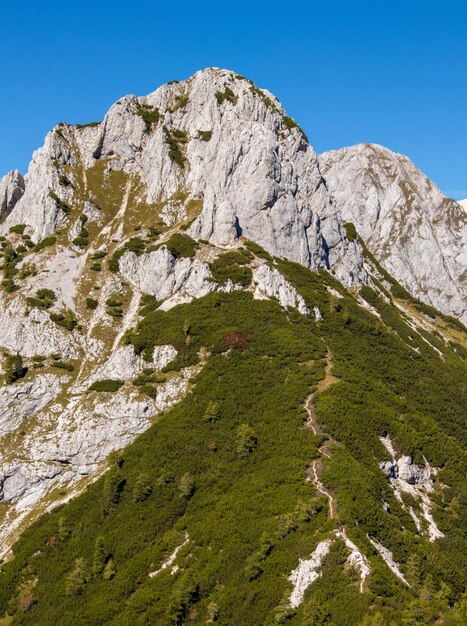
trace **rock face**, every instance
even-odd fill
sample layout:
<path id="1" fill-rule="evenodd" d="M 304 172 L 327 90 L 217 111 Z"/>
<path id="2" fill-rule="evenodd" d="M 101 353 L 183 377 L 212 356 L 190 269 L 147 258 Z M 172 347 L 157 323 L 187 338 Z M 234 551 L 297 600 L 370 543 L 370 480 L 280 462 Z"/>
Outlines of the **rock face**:
<path id="1" fill-rule="evenodd" d="M 372 253 L 393 276 L 416 297 L 446 313 L 467 321 L 466 303 L 467 299 L 467 218 L 465 207 L 444 195 L 408 158 L 377 145 L 362 144 L 325 153 L 319 157 L 321 170 L 328 187 L 335 199 L 345 222 L 352 222 Z"/>
<path id="2" fill-rule="evenodd" d="M 48 135 L 44 146 L 34 154 L 25 182 L 25 191 L 13 214 L 7 218 L 3 230 L 15 223 L 27 223 L 34 241 L 51 234 L 65 220 L 66 207 L 55 198 L 71 203 L 73 196 L 73 180 L 67 185 L 56 164 L 72 166 L 78 163 L 88 168 L 105 161 L 107 168 L 139 176 L 144 184 L 147 203 L 154 203 L 183 189 L 189 192 L 192 198 L 202 200 L 203 209 L 189 230 L 193 236 L 224 246 L 233 244 L 240 235 L 257 242 L 272 254 L 279 255 L 313 268 L 329 268 L 348 286 L 364 278 L 359 247 L 347 240 L 337 209 L 321 176 L 317 156 L 298 127 L 285 113 L 279 102 L 267 92 L 257 89 L 251 82 L 225 70 L 209 68 L 180 83 L 165 85 L 146 97 L 127 96 L 118 101 L 109 111 L 101 125 L 83 129 L 67 126 L 58 127 Z"/>
<path id="3" fill-rule="evenodd" d="M 0 218 L 3 218 L 9 214 L 23 194 L 25 186 L 23 177 L 18 170 L 14 170 L 6 174 L 0 182 Z"/>

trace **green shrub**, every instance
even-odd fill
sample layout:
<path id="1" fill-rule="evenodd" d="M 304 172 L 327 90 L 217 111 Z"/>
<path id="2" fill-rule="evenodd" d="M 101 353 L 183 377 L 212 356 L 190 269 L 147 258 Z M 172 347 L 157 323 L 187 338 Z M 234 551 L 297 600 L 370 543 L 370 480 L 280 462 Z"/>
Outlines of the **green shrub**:
<path id="1" fill-rule="evenodd" d="M 24 377 L 27 372 L 27 368 L 24 367 L 22 359 L 20 355 L 16 354 L 17 355 L 6 355 L 4 362 L 5 380 L 6 384 L 11 384 L 20 379 Z"/>
<path id="2" fill-rule="evenodd" d="M 90 265 L 90 270 L 94 271 L 99 272 L 102 270 L 102 266 L 101 263 L 94 263 Z"/>
<path id="3" fill-rule="evenodd" d="M 145 500 L 151 495 L 153 490 L 147 474 L 140 474 L 137 478 L 135 483 L 133 489 L 132 497 L 134 502 L 142 502 Z"/>
<path id="4" fill-rule="evenodd" d="M 88 219 L 84 214 L 80 216 L 80 223 L 81 225 L 80 230 L 76 238 L 71 242 L 78 247 L 83 248 L 87 247 L 89 243 L 89 233 L 85 226 Z"/>
<path id="5" fill-rule="evenodd" d="M 9 232 L 18 234 L 23 235 L 24 231 L 26 227 L 26 224 L 18 224 L 13 226 L 12 225 L 9 229 Z"/>
<path id="6" fill-rule="evenodd" d="M 98 305 L 98 300 L 95 299 L 91 297 L 87 297 L 85 301 L 87 308 L 93 310 L 97 309 Z"/>
<path id="7" fill-rule="evenodd" d="M 165 142 L 169 149 L 168 154 L 169 158 L 183 169 L 185 165 L 185 158 L 181 150 L 180 145 L 186 143 L 188 139 L 185 131 L 174 129 L 169 130 L 165 125 L 163 128 Z"/>
<path id="8" fill-rule="evenodd" d="M 57 238 L 56 236 L 48 236 L 36 244 L 34 247 L 35 252 L 38 252 L 47 247 L 48 247 L 52 246 L 56 244 Z"/>
<path id="9" fill-rule="evenodd" d="M 354 224 L 349 222 L 348 222 L 344 224 L 344 225 L 346 236 L 347 239 L 351 242 L 355 241 L 358 237 L 356 229 Z"/>
<path id="10" fill-rule="evenodd" d="M 158 108 L 150 105 L 141 103 L 137 103 L 136 108 L 136 113 L 142 118 L 145 123 L 145 129 L 147 133 L 151 133 L 153 129 L 157 124 L 161 116 Z"/>
<path id="11" fill-rule="evenodd" d="M 222 254 L 209 265 L 213 280 L 217 283 L 222 284 L 230 279 L 233 283 L 245 286 L 250 285 L 252 278 L 252 273 L 251 269 L 248 265 L 249 259 L 245 254 L 240 251 L 231 251 Z"/>
<path id="12" fill-rule="evenodd" d="M 194 257 L 199 244 L 186 234 L 178 233 L 174 233 L 165 244 L 167 248 L 175 258 Z"/>
<path id="13" fill-rule="evenodd" d="M 27 297 L 27 303 L 33 307 L 45 309 L 50 308 L 54 304 L 56 300 L 56 296 L 54 291 L 46 288 L 42 288 L 37 291 L 35 297 Z"/>
<path id="14" fill-rule="evenodd" d="M 77 325 L 77 321 L 74 316 L 71 310 L 67 309 L 66 308 L 65 313 L 50 313 L 50 319 L 59 326 L 62 327 L 71 332 L 75 329 Z"/>
<path id="15" fill-rule="evenodd" d="M 148 294 L 142 294 L 139 305 L 139 314 L 144 317 L 150 313 L 154 311 L 161 305 L 154 295 Z"/>
<path id="16" fill-rule="evenodd" d="M 125 248 L 122 248 L 115 251 L 114 252 L 112 256 L 109 260 L 108 262 L 108 266 L 109 270 L 113 273 L 117 273 L 119 270 L 119 261 L 121 257 L 122 257 L 126 250 Z"/>
<path id="17" fill-rule="evenodd" d="M 97 251 L 91 255 L 91 259 L 96 260 L 100 259 L 105 257 L 107 253 L 106 250 L 99 250 Z"/>
<path id="18" fill-rule="evenodd" d="M 218 103 L 218 104 L 222 104 L 225 100 L 235 105 L 237 103 L 238 99 L 238 98 L 231 89 L 231 88 L 227 86 L 222 93 L 219 91 L 215 92 L 215 96 Z"/>
<path id="19" fill-rule="evenodd" d="M 249 240 L 245 239 L 243 242 L 248 251 L 257 256 L 265 259 L 272 262 L 273 260 L 272 256 L 267 252 L 258 244 Z"/>
<path id="20" fill-rule="evenodd" d="M 179 492 L 182 497 L 187 499 L 191 497 L 195 489 L 195 483 L 192 475 L 188 472 L 181 477 L 179 484 Z"/>
<path id="21" fill-rule="evenodd" d="M 143 240 L 141 238 L 137 237 L 132 237 L 125 243 L 125 247 L 127 251 L 133 252 L 137 255 L 139 256 L 143 252 L 145 248 L 145 244 Z"/>
<path id="22" fill-rule="evenodd" d="M 91 128 L 99 126 L 101 123 L 102 122 L 95 121 L 93 122 L 91 122 L 83 124 L 76 124 L 75 127 L 79 130 L 87 128 Z"/>
<path id="23" fill-rule="evenodd" d="M 284 116 L 283 119 L 284 124 L 288 130 L 296 129 L 299 131 L 304 141 L 308 143 L 308 139 L 306 135 L 303 130 L 294 119 L 288 116 Z"/>
<path id="24" fill-rule="evenodd" d="M 124 381 L 116 379 L 105 379 L 103 380 L 95 381 L 89 388 L 90 391 L 103 392 L 113 392 L 117 391 L 124 385 Z"/>
<path id="25" fill-rule="evenodd" d="M 49 196 L 53 199 L 55 203 L 57 208 L 61 210 L 66 214 L 64 215 L 69 215 L 71 211 L 71 208 L 69 204 L 65 201 L 59 198 L 53 191 L 49 191 Z"/>
<path id="26" fill-rule="evenodd" d="M 78 596 L 83 593 L 85 586 L 88 581 L 88 577 L 84 559 L 79 558 L 75 560 L 74 568 L 69 573 L 66 578 L 66 583 L 65 592 L 67 596 Z"/>
<path id="27" fill-rule="evenodd" d="M 245 457 L 255 450 L 257 443 L 257 439 L 256 434 L 253 428 L 246 424 L 242 424 L 237 430 L 236 437 L 236 450 L 237 454 L 241 457 Z"/>
<path id="28" fill-rule="evenodd" d="M 209 130 L 209 131 L 198 130 L 198 139 L 207 142 L 212 138 L 212 131 Z"/>
<path id="29" fill-rule="evenodd" d="M 58 360 L 53 360 L 55 361 L 51 364 L 51 368 L 52 367 L 65 370 L 70 372 L 74 371 L 74 366 L 70 363 Z"/>
<path id="30" fill-rule="evenodd" d="M 207 407 L 204 415 L 204 419 L 209 422 L 216 422 L 221 417 L 221 413 L 220 406 L 218 402 L 210 401 Z"/>

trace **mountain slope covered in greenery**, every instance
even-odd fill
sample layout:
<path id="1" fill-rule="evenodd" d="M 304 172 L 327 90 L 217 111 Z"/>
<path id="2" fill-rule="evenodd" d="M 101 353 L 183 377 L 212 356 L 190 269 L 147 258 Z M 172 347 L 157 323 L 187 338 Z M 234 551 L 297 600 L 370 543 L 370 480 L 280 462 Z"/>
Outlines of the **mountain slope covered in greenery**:
<path id="1" fill-rule="evenodd" d="M 148 361 L 156 345 L 173 344 L 179 354 L 165 369 L 170 372 L 203 361 L 188 397 L 168 411 L 121 453 L 112 455 L 107 472 L 78 497 L 48 513 L 27 529 L 13 548 L 14 558 L 3 566 L 0 575 L 0 624 L 69 625 L 207 624 L 254 626 L 265 624 L 316 625 L 465 623 L 465 520 L 462 505 L 464 482 L 465 334 L 447 319 L 426 317 L 403 293 L 390 293 L 376 278 L 373 286 L 346 290 L 326 272 L 312 271 L 286 260 L 269 260 L 298 290 L 310 310 L 318 306 L 322 319 L 317 320 L 272 301 L 255 300 L 246 292 L 214 293 L 166 311 L 150 311 L 123 339 Z M 411 456 L 415 464 L 432 467 L 433 489 L 429 496 L 429 512 L 440 535 L 431 541 L 425 503 L 409 493 L 397 494 L 379 465 L 389 458 L 383 442 L 389 440 L 400 455 Z M 299 602 L 291 601 L 295 583 L 292 574 L 326 540 L 330 545 Z M 343 537 L 350 539 L 368 565 L 369 574 L 362 578 Z M 316 426 L 311 425 L 307 401 L 311 401 Z M 327 373 L 333 377 L 332 384 L 320 385 Z"/>

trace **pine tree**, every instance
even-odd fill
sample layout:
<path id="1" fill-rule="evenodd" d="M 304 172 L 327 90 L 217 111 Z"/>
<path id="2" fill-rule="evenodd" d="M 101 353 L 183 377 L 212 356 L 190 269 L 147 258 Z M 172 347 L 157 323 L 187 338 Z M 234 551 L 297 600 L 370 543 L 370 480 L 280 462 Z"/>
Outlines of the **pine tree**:
<path id="1" fill-rule="evenodd" d="M 106 565 L 107 553 L 105 547 L 104 538 L 101 536 L 97 536 L 95 543 L 94 554 L 93 558 L 92 571 L 93 577 L 99 576 L 103 571 Z"/>
<path id="2" fill-rule="evenodd" d="M 144 474 L 140 474 L 137 479 L 134 486 L 132 496 L 134 502 L 140 502 L 145 500 L 151 495 L 152 491 L 152 487 L 147 476 Z"/>
<path id="3" fill-rule="evenodd" d="M 23 366 L 23 362 L 21 357 L 18 353 L 17 355 L 7 355 L 5 359 L 5 383 L 10 384 L 23 377 L 27 370 Z"/>
<path id="4" fill-rule="evenodd" d="M 237 430 L 236 437 L 236 451 L 241 457 L 245 457 L 252 452 L 253 452 L 257 445 L 257 438 L 254 430 L 250 426 L 246 424 L 242 424 Z"/>
<path id="5" fill-rule="evenodd" d="M 76 559 L 74 569 L 70 572 L 66 578 L 66 584 L 65 589 L 66 595 L 71 596 L 75 596 L 81 594 L 87 581 L 87 577 L 85 563 L 83 558 Z"/>
<path id="6" fill-rule="evenodd" d="M 188 499 L 193 493 L 195 486 L 194 480 L 190 473 L 185 473 L 180 480 L 179 485 L 179 491 L 181 496 Z"/>
<path id="7" fill-rule="evenodd" d="M 119 501 L 121 490 L 123 486 L 123 478 L 119 470 L 118 466 L 113 466 L 108 472 L 104 482 L 103 493 L 103 514 L 108 515 Z"/>
<path id="8" fill-rule="evenodd" d="M 219 403 L 212 401 L 210 401 L 206 409 L 206 411 L 204 415 L 204 419 L 209 422 L 214 422 L 218 420 L 221 416 L 220 410 Z"/>
<path id="9" fill-rule="evenodd" d="M 114 562 L 112 558 L 110 558 L 107 562 L 104 568 L 103 573 L 102 575 L 104 580 L 108 581 L 112 579 L 115 576 L 116 570 Z"/>

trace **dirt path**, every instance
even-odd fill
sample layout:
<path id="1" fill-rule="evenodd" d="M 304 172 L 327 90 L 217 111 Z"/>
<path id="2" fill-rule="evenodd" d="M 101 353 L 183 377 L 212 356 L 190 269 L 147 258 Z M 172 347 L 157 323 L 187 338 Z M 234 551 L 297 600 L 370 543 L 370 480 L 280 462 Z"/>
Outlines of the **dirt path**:
<path id="1" fill-rule="evenodd" d="M 333 364 L 331 351 L 328 349 L 326 357 L 325 374 L 324 378 L 318 383 L 317 390 L 308 397 L 305 403 L 305 408 L 308 414 L 308 418 L 306 422 L 306 427 L 310 429 L 314 435 L 319 435 L 324 434 L 320 429 L 317 423 L 316 415 L 313 403 L 313 398 L 316 393 L 324 390 L 339 381 L 332 373 Z M 336 517 L 336 507 L 334 497 L 319 479 L 318 472 L 318 465 L 323 461 L 322 456 L 330 459 L 331 455 L 329 449 L 334 440 L 327 438 L 319 449 L 321 457 L 312 461 L 307 471 L 308 475 L 308 479 L 312 481 L 318 492 L 325 496 L 328 500 L 329 504 L 329 515 L 332 519 Z"/>

